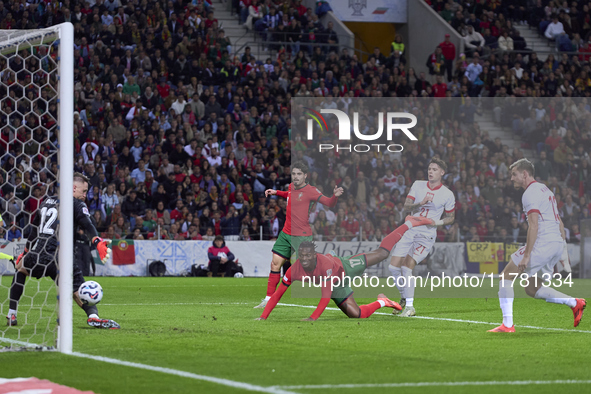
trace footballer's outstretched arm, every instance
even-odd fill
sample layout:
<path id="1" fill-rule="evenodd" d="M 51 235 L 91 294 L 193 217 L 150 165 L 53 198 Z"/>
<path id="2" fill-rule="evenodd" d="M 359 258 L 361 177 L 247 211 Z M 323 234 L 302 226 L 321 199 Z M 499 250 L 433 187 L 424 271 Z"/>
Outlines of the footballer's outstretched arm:
<path id="1" fill-rule="evenodd" d="M 265 195 L 266 197 L 276 195 L 283 198 L 287 198 L 288 196 L 288 192 L 286 191 L 276 190 L 272 189 L 269 189 L 265 190 Z"/>
<path id="2" fill-rule="evenodd" d="M 322 194 L 317 201 L 324 205 L 331 208 L 337 205 L 338 197 L 339 197 L 344 193 L 344 189 L 341 187 L 337 187 L 335 184 L 335 187 L 333 191 L 333 196 L 331 197 L 327 197 L 323 195 Z"/>
<path id="3" fill-rule="evenodd" d="M 331 299 L 332 290 L 331 281 L 325 280 L 323 285 L 321 289 L 322 293 L 321 295 L 321 299 L 317 307 L 310 317 L 302 320 L 305 321 L 314 321 L 318 319 L 324 311 L 328 305 Z"/>
<path id="4" fill-rule="evenodd" d="M 318 319 L 324 311 L 328 305 L 331 299 L 330 294 L 327 298 L 323 293 L 323 295 L 317 307 L 310 317 L 302 320 L 307 321 L 314 321 Z"/>

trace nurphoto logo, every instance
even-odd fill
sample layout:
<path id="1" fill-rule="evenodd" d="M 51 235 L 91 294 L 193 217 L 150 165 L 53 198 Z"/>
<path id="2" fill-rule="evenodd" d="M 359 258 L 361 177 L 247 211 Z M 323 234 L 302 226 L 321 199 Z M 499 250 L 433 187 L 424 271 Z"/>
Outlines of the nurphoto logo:
<path id="1" fill-rule="evenodd" d="M 412 141 L 418 141 L 417 137 L 409 130 L 417 124 L 417 117 L 411 113 L 397 112 L 387 112 L 384 117 L 384 112 L 379 112 L 377 116 L 378 121 L 377 130 L 374 134 L 365 134 L 360 131 L 359 126 L 359 112 L 353 112 L 353 128 L 351 128 L 351 122 L 348 114 L 340 110 L 334 109 L 321 109 L 320 113 L 308 107 L 304 107 L 309 118 L 307 120 L 307 140 L 314 140 L 314 134 L 313 130 L 315 122 L 321 129 L 328 131 L 328 126 L 323 114 L 331 114 L 336 116 L 338 121 L 338 139 L 342 141 L 351 141 L 352 137 L 351 130 L 353 129 L 354 136 L 361 141 L 375 141 L 381 138 L 384 133 L 384 121 L 386 124 L 386 137 L 388 141 L 393 141 L 393 130 L 400 130 Z M 380 144 L 376 143 L 370 144 L 358 144 L 345 146 L 323 143 L 319 145 L 319 152 L 332 150 L 343 151 L 367 152 L 373 149 L 379 152 L 382 147 L 391 152 L 400 152 L 405 148 L 399 144 Z M 409 119 L 410 123 L 394 123 L 402 119 Z"/>

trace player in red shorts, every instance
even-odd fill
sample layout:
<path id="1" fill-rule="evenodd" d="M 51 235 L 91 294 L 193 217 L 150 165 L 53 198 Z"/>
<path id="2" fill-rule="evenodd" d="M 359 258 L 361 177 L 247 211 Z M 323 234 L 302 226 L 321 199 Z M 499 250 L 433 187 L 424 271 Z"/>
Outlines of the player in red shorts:
<path id="1" fill-rule="evenodd" d="M 377 310 L 383 307 L 394 308 L 398 310 L 402 309 L 398 303 L 390 300 L 382 294 L 378 295 L 377 301 L 366 305 L 359 306 L 352 296 L 353 291 L 347 284 L 332 288 L 331 277 L 341 278 L 345 277 L 352 278 L 361 276 L 367 267 L 375 265 L 388 258 L 393 247 L 410 228 L 425 225 L 431 225 L 435 222 L 431 219 L 420 217 L 412 217 L 408 216 L 403 224 L 387 236 L 382 241 L 379 248 L 370 252 L 348 257 L 341 257 L 316 253 L 314 243 L 309 241 L 302 242 L 299 247 L 298 254 L 299 258 L 287 271 L 280 286 L 268 302 L 262 314 L 257 320 L 266 320 L 285 292 L 294 280 L 301 281 L 305 277 L 321 279 L 326 279 L 322 288 L 322 297 L 317 308 L 310 317 L 303 320 L 312 321 L 317 320 L 326 308 L 331 298 L 340 309 L 350 318 L 366 318 L 370 316 Z"/>
<path id="2" fill-rule="evenodd" d="M 280 274 L 281 268 L 285 262 L 290 259 L 293 253 L 297 252 L 300 242 L 312 241 L 312 230 L 309 223 L 309 215 L 312 204 L 318 202 L 329 207 L 334 207 L 337 203 L 338 197 L 343 194 L 343 188 L 335 186 L 332 197 L 326 197 L 315 187 L 306 183 L 308 168 L 303 162 L 292 163 L 292 182 L 289 186 L 288 191 L 280 191 L 269 189 L 265 191 L 265 196 L 274 195 L 287 199 L 287 209 L 286 222 L 272 249 L 273 255 L 269 277 L 266 296 L 259 305 L 253 308 L 263 308 L 276 290 L 277 285 L 281 279 Z"/>

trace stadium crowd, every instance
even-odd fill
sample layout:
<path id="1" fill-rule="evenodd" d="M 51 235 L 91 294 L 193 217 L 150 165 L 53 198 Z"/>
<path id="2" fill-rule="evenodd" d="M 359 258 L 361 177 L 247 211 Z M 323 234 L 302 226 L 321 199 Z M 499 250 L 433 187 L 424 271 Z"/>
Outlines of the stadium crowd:
<path id="1" fill-rule="evenodd" d="M 70 20 L 75 26 L 75 169 L 91 178 L 87 204 L 104 238 L 213 240 L 216 235 L 243 240 L 275 239 L 285 222 L 286 200 L 264 197 L 265 188 L 287 189 L 292 161 L 303 161 L 310 166 L 309 182 L 330 196 L 336 183 L 347 190 L 333 211 L 316 205 L 311 216 L 316 240 L 380 240 L 404 220 L 403 203 L 413 181 L 425 179 L 428 160 L 436 154 L 450 164 L 444 182 L 456 194 L 456 223 L 438 232 L 439 241 L 489 241 L 524 242 L 527 227 L 519 193 L 514 189 L 508 175 L 509 164 L 524 156 L 521 149 L 510 149 L 482 130 L 474 116 L 488 110 L 498 123 L 521 135 L 525 146 L 535 152 L 536 176 L 553 190 L 571 242 L 580 241 L 580 221 L 590 217 L 591 175 L 589 153 L 591 146 L 590 70 L 587 56 L 561 54 L 559 59 L 538 60 L 535 54 L 474 50 L 471 65 L 443 42 L 430 58 L 434 81 L 406 66 L 402 37 L 395 38 L 391 55 L 377 50 L 364 62 L 348 51 L 314 46 L 315 41 L 333 43 L 332 29 L 297 1 L 240 1 L 240 18 L 255 12 L 281 15 L 286 44 L 263 62 L 246 53 L 235 53 L 208 0 L 165 2 L 142 0 L 123 4 L 118 0 L 65 0 L 60 3 L 0 3 L 0 29 L 39 28 Z M 0 149 L 2 154 L 0 180 L 4 220 L 24 230 L 43 197 L 55 193 L 57 168 L 57 82 L 55 70 L 56 48 L 41 46 L 32 57 L 25 48 L 18 56 L 0 57 L 1 83 Z M 347 105 L 353 97 L 397 97 L 397 107 L 421 113 L 416 130 L 419 143 L 407 144 L 404 154 L 319 154 L 310 150 L 310 144 L 292 134 L 291 97 L 319 97 L 331 104 Z M 452 0 L 431 2 L 446 18 L 449 9 L 454 24 L 497 36 L 514 33 L 510 24 L 527 16 L 518 7 L 505 14 L 502 0 L 479 0 L 471 10 Z M 446 62 L 454 65 L 448 81 L 444 81 Z M 327 140 L 335 140 L 335 135 L 322 135 Z M 375 124 L 369 117 L 361 122 Z"/>

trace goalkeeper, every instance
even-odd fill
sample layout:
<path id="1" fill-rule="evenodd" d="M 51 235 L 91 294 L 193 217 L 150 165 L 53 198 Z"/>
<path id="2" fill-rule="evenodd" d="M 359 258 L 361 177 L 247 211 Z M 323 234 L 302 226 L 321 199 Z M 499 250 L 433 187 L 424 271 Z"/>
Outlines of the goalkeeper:
<path id="1" fill-rule="evenodd" d="M 16 318 L 18 303 L 23 293 L 27 275 L 39 279 L 43 277 L 49 277 L 58 283 L 58 277 L 57 250 L 58 246 L 57 231 L 59 205 L 56 197 L 48 197 L 39 207 L 33 220 L 34 225 L 28 237 L 24 252 L 19 255 L 16 261 L 16 272 L 10 288 L 10 301 L 7 325 L 16 326 L 18 322 Z M 92 223 L 87 206 L 83 201 L 86 197 L 89 181 L 85 176 L 75 172 L 73 182 L 74 212 L 74 222 L 75 228 L 81 228 L 89 237 L 103 262 L 107 260 L 110 252 L 107 242 L 101 239 Z M 84 305 L 78 295 L 78 290 L 81 284 L 85 281 L 78 264 L 74 263 L 73 270 L 73 297 L 76 302 L 86 313 L 88 317 L 87 322 L 91 327 L 117 329 L 121 327 L 113 320 L 99 319 L 97 305 Z"/>

